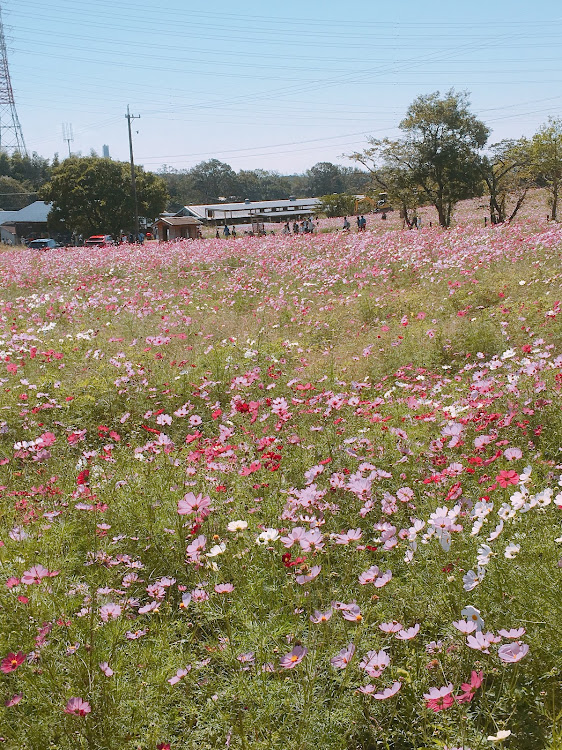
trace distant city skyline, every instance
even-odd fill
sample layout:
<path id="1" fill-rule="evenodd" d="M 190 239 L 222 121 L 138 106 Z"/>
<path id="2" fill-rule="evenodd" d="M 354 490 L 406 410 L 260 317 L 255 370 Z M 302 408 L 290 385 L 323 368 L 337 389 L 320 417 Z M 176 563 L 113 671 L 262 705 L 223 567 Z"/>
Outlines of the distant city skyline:
<path id="1" fill-rule="evenodd" d="M 404 0 L 399 5 L 357 0 L 350 15 L 336 0 L 311 0 L 305 5 L 294 0 L 267 4 L 253 0 L 237 5 L 218 0 L 211 6 L 198 0 L 186 4 L 178 0 L 161 0 L 156 11 L 148 0 L 92 0 L 86 7 L 71 0 L 3 0 L 2 8 L 14 96 L 27 148 L 47 158 L 68 156 L 68 146 L 62 138 L 62 124 L 72 124 L 72 153 L 102 153 L 106 143 L 113 159 L 128 160 L 127 104 L 140 119 L 134 121 L 135 161 L 154 171 L 166 165 L 179 170 L 214 157 L 229 163 L 236 170 L 261 168 L 286 174 L 302 172 L 321 160 L 353 166 L 343 155 L 364 147 L 368 136 L 396 137 L 398 124 L 416 95 L 451 89 L 469 91 L 473 112 L 493 130 L 490 142 L 533 134 L 551 116 L 562 116 L 562 11 L 556 0 L 486 2 L 477 0 L 467 4 Z"/>

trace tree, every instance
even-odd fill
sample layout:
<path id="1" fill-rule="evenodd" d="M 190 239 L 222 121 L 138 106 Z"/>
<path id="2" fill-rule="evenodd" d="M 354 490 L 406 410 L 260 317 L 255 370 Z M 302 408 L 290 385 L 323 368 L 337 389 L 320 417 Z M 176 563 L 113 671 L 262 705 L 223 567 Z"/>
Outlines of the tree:
<path id="1" fill-rule="evenodd" d="M 532 139 L 532 152 L 533 162 L 537 177 L 545 186 L 549 194 L 549 203 L 553 220 L 557 220 L 558 207 L 562 182 L 562 119 L 550 119 L 548 123 L 539 130 Z"/>
<path id="2" fill-rule="evenodd" d="M 330 162 L 321 162 L 316 164 L 307 171 L 305 175 L 308 181 L 308 191 L 312 197 L 320 196 L 329 194 L 340 193 L 344 191 L 344 178 L 342 172 L 342 168 Z"/>
<path id="3" fill-rule="evenodd" d="M 276 172 L 259 169 L 254 170 L 241 170 L 236 174 L 237 184 L 237 195 L 241 201 L 247 199 L 258 201 L 283 199 L 288 198 L 291 193 L 291 186 L 289 178 L 283 176 Z"/>
<path id="4" fill-rule="evenodd" d="M 417 188 L 423 198 L 437 209 L 440 225 L 449 228 L 455 204 L 459 201 L 477 195 L 481 186 L 480 151 L 487 141 L 489 129 L 470 112 L 467 93 L 456 93 L 451 90 L 441 99 L 439 92 L 416 98 L 399 126 L 404 135 L 396 141 L 384 141 L 383 157 L 385 167 L 395 173 L 408 189 Z M 370 143 L 376 154 L 380 153 L 380 141 L 370 139 Z M 368 148 L 361 163 L 368 163 Z M 352 156 L 361 162 L 358 154 Z"/>
<path id="5" fill-rule="evenodd" d="M 53 204 L 49 218 L 49 225 L 52 229 L 69 231 L 87 235 L 98 233 L 109 233 L 117 236 L 121 231 L 132 231 L 134 223 L 134 205 L 131 188 L 129 164 L 96 157 L 71 157 L 54 169 L 51 179 L 42 189 L 40 195 L 42 199 Z M 139 215 L 152 219 L 164 210 L 168 196 L 164 182 L 154 174 L 145 172 L 141 167 L 135 167 Z"/>
<path id="6" fill-rule="evenodd" d="M 15 211 L 25 207 L 35 200 L 36 196 L 35 191 L 31 190 L 28 184 L 20 182 L 9 176 L 0 176 L 0 209 L 4 210 Z"/>
<path id="7" fill-rule="evenodd" d="M 382 140 L 370 139 L 370 147 L 362 152 L 352 154 L 350 158 L 360 162 L 368 169 L 371 175 L 374 188 L 378 191 L 384 191 L 387 195 L 387 203 L 398 206 L 408 228 L 413 228 L 417 209 L 420 203 L 419 187 L 411 171 L 401 163 L 404 156 L 402 142 L 386 139 Z"/>
<path id="8" fill-rule="evenodd" d="M 212 203 L 217 202 L 222 198 L 229 198 L 236 190 L 237 175 L 230 166 L 216 159 L 212 159 L 200 163 L 191 169 L 189 172 L 192 182 L 193 191 L 197 198 L 202 203 Z"/>
<path id="9" fill-rule="evenodd" d="M 353 214 L 355 210 L 355 196 L 343 193 L 331 194 L 322 196 L 318 205 L 318 211 L 325 214 L 328 218 L 344 216 Z"/>
<path id="10" fill-rule="evenodd" d="M 481 165 L 482 176 L 489 194 L 490 220 L 492 224 L 512 221 L 525 201 L 528 191 L 535 183 L 533 172 L 530 142 L 524 138 L 517 140 L 507 139 L 491 146 L 488 153 L 482 158 Z"/>

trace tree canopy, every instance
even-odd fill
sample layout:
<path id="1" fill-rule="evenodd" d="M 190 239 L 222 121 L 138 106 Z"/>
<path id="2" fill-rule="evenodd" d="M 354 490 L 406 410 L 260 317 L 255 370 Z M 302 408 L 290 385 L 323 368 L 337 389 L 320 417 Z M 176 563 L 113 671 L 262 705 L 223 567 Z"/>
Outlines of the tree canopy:
<path id="1" fill-rule="evenodd" d="M 535 171 L 539 180 L 543 183 L 549 193 L 549 197 L 552 219 L 557 220 L 560 191 L 562 187 L 562 119 L 550 119 L 548 123 L 539 130 L 532 139 L 532 155 Z"/>
<path id="2" fill-rule="evenodd" d="M 91 156 L 69 158 L 54 169 L 50 180 L 41 190 L 41 198 L 53 204 L 48 223 L 52 229 L 69 231 L 87 235 L 101 233 L 118 234 L 122 231 L 130 231 L 134 225 L 134 205 L 131 188 L 129 164 Z M 138 208 L 139 215 L 152 219 L 157 217 L 165 208 L 168 196 L 165 184 L 158 176 L 146 172 L 140 167 L 135 167 Z"/>
<path id="3" fill-rule="evenodd" d="M 378 181 L 380 185 L 383 173 L 392 174 L 400 192 L 417 190 L 421 199 L 436 206 L 441 226 L 449 227 L 456 202 L 477 195 L 482 181 L 480 166 L 481 150 L 487 142 L 489 129 L 470 112 L 468 96 L 465 92 L 457 93 L 451 90 L 442 97 L 436 92 L 416 98 L 399 126 L 404 135 L 400 139 L 380 141 L 370 139 L 370 148 L 351 157 L 368 166 L 379 177 Z"/>

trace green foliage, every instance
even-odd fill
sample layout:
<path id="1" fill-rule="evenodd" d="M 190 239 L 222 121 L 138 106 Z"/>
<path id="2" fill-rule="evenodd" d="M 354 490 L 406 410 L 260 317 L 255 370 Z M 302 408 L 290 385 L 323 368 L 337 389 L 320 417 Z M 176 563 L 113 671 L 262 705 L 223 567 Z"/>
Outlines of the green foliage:
<path id="1" fill-rule="evenodd" d="M 51 228 L 89 235 L 103 233 L 118 235 L 122 231 L 130 231 L 134 225 L 134 208 L 130 180 L 130 169 L 129 164 L 96 157 L 74 157 L 64 161 L 54 169 L 50 180 L 40 191 L 43 200 L 52 202 L 53 206 L 49 218 Z M 154 174 L 144 172 L 143 167 L 135 167 L 139 215 L 152 219 L 165 209 L 167 194 L 163 181 Z"/>
<path id="2" fill-rule="evenodd" d="M 547 125 L 543 126 L 532 139 L 532 152 L 534 168 L 539 179 L 545 186 L 549 193 L 549 200 L 552 219 L 557 220 L 560 191 L 562 187 L 562 119 L 550 119 Z"/>
<path id="3" fill-rule="evenodd" d="M 355 196 L 343 193 L 339 194 L 335 193 L 334 194 L 322 195 L 318 207 L 318 211 L 325 214 L 328 218 L 335 217 L 339 217 L 352 215 L 355 210 L 355 205 L 356 201 Z"/>

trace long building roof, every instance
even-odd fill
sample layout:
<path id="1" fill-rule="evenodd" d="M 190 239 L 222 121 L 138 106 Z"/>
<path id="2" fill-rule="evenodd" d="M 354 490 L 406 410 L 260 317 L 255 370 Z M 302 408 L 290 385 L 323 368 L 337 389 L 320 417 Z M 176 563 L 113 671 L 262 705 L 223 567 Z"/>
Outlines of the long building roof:
<path id="1" fill-rule="evenodd" d="M 177 215 L 184 215 L 189 214 L 201 219 L 218 218 L 233 218 L 273 212 L 275 211 L 290 214 L 291 210 L 312 212 L 318 204 L 319 198 L 300 198 L 269 201 L 251 201 L 194 205 L 185 206 Z"/>

